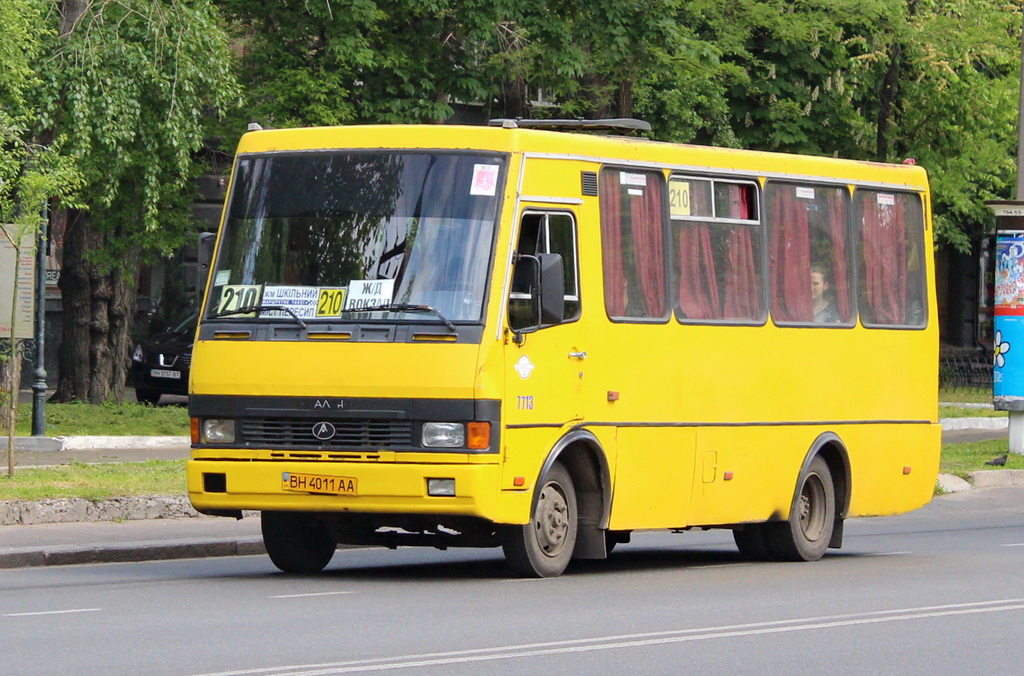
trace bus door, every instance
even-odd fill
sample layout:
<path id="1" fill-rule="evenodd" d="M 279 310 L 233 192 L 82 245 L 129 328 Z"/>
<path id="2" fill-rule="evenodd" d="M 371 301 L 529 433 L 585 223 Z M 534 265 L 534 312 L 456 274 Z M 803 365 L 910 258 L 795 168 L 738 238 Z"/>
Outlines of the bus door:
<path id="1" fill-rule="evenodd" d="M 512 433 L 516 430 L 544 430 L 550 436 L 567 423 L 583 418 L 583 392 L 586 361 L 586 347 L 580 320 L 580 294 L 576 220 L 572 212 L 527 210 L 522 215 L 516 254 L 530 256 L 552 253 L 561 255 L 564 284 L 563 317 L 561 323 L 540 325 L 531 299 L 535 279 L 530 266 L 521 263 L 514 268 L 508 306 L 508 324 L 511 336 L 506 349 L 506 420 Z M 530 441 L 542 442 L 534 436 Z"/>

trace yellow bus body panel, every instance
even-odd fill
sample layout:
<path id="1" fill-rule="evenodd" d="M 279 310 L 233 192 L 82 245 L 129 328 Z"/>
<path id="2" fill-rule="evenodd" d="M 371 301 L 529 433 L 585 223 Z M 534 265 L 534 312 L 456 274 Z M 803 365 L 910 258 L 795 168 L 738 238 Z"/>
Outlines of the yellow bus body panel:
<path id="1" fill-rule="evenodd" d="M 932 247 L 927 179 L 923 168 L 538 131 L 472 127 L 365 126 L 254 132 L 242 137 L 238 153 L 349 148 L 486 150 L 509 154 L 481 344 L 212 340 L 196 342 L 190 391 L 201 395 L 471 399 L 501 401 L 500 447 L 487 454 L 379 452 L 377 462 L 270 462 L 270 449 L 195 449 L 188 467 L 189 496 L 200 510 L 281 509 L 479 516 L 500 523 L 527 523 L 534 491 L 550 453 L 568 433 L 591 433 L 608 468 L 609 510 L 601 526 L 616 530 L 734 524 L 788 518 L 800 469 L 821 438 L 835 438 L 849 455 L 849 516 L 896 514 L 927 504 L 936 483 L 940 444 L 937 410 L 938 323 L 932 262 L 927 260 L 928 320 L 924 329 L 777 327 L 768 317 L 762 326 L 683 325 L 671 317 L 660 323 L 615 323 L 605 315 L 599 199 L 581 193 L 580 171 L 599 172 L 604 166 L 623 166 L 764 181 L 771 178 L 876 186 L 920 193 L 925 204 L 925 251 Z M 581 316 L 575 321 L 526 335 L 521 346 L 512 341 L 504 311 L 512 250 L 523 211 L 571 213 L 577 226 Z M 359 483 L 358 496 L 302 495 L 280 490 L 284 471 L 355 477 Z M 457 498 L 427 497 L 426 478 L 456 477 Z M 225 473 L 228 492 L 203 492 L 203 473 Z M 525 356 L 538 367 L 524 379 L 514 367 Z"/>

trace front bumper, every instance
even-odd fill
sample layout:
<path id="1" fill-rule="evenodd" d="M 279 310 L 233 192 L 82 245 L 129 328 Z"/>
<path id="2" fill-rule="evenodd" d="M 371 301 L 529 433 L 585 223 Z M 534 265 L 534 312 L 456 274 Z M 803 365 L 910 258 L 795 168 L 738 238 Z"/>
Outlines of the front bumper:
<path id="1" fill-rule="evenodd" d="M 235 510 L 270 510 L 314 512 L 468 516 L 484 518 L 496 523 L 516 523 L 529 517 L 529 491 L 500 491 L 501 467 L 497 464 L 428 464 L 422 463 L 314 462 L 258 460 L 190 460 L 187 464 L 188 495 L 193 505 L 199 511 L 217 512 Z M 289 492 L 282 488 L 282 477 L 285 473 L 354 478 L 357 483 L 357 495 L 331 495 Z M 434 497 L 427 494 L 428 478 L 449 478 L 455 480 L 456 495 L 452 497 Z"/>

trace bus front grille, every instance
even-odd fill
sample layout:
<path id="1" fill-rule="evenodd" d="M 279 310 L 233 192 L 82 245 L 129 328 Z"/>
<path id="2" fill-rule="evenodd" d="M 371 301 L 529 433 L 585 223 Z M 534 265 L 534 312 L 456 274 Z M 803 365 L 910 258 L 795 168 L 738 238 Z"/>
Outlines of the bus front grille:
<path id="1" fill-rule="evenodd" d="M 249 418 L 241 421 L 241 438 L 246 445 L 268 448 L 334 450 L 369 450 L 411 446 L 413 435 L 411 422 L 403 420 L 378 420 L 372 419 L 329 421 L 327 428 L 313 429 L 325 423 L 307 419 Z"/>

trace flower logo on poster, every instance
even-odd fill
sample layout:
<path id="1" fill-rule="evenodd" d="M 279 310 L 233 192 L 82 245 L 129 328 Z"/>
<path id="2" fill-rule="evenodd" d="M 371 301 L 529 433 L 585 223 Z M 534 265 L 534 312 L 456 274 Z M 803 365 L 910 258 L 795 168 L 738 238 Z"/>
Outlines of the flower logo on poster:
<path id="1" fill-rule="evenodd" d="M 1005 364 L 1005 355 L 1010 351 L 1011 347 L 1010 343 L 1003 340 L 1001 331 L 996 331 L 994 343 L 994 363 L 999 368 L 1003 368 Z"/>

